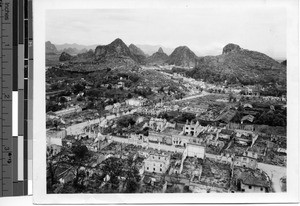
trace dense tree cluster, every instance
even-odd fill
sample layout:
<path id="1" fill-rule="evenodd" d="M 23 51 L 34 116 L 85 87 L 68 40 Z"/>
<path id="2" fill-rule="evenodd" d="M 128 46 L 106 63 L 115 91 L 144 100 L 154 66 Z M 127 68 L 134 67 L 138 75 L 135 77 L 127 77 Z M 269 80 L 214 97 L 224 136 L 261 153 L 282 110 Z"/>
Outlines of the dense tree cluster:
<path id="1" fill-rule="evenodd" d="M 125 128 L 129 126 L 133 126 L 136 122 L 134 117 L 130 116 L 125 116 L 123 117 L 119 119 L 118 118 L 117 125 L 122 128 L 126 127 Z"/>
<path id="2" fill-rule="evenodd" d="M 283 110 L 283 112 L 269 111 L 264 113 L 259 117 L 258 118 L 254 123 L 257 124 L 273 126 L 280 126 L 285 127 L 287 125 L 287 121 L 286 114 L 285 115 Z"/>

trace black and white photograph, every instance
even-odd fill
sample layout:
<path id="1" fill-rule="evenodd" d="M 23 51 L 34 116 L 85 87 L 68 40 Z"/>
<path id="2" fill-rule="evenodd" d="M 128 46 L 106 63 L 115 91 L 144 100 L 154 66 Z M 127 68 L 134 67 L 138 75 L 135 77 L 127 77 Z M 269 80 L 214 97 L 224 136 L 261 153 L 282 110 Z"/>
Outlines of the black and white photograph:
<path id="1" fill-rule="evenodd" d="M 44 53 L 40 54 L 44 59 L 44 66 L 38 69 L 44 71 L 43 86 L 45 104 L 37 105 L 44 113 L 45 120 L 41 119 L 45 128 L 45 141 L 41 155 L 45 162 L 44 186 L 47 194 L 159 194 L 161 198 L 168 193 L 184 195 L 193 194 L 200 198 L 205 193 L 217 193 L 214 197 L 230 192 L 232 197 L 239 197 L 248 194 L 286 194 L 293 177 L 288 175 L 287 165 L 295 164 L 290 158 L 291 152 L 287 142 L 297 138 L 288 130 L 291 120 L 290 96 L 287 86 L 294 83 L 288 80 L 288 68 L 293 71 L 292 65 L 293 59 L 289 59 L 289 38 L 288 27 L 291 18 L 285 5 L 258 2 L 255 6 L 233 5 L 234 1 L 225 6 L 207 5 L 201 0 L 197 7 L 177 3 L 181 6 L 124 7 L 92 8 L 57 8 L 45 10 L 44 29 Z"/>

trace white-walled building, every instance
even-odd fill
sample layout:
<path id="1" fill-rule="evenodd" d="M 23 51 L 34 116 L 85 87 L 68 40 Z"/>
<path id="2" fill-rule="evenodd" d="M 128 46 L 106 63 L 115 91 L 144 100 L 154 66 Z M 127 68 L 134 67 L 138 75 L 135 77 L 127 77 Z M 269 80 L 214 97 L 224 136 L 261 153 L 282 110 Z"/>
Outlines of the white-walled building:
<path id="1" fill-rule="evenodd" d="M 66 130 L 57 131 L 53 130 L 48 130 L 46 133 L 46 140 L 47 146 L 53 145 L 57 145 L 62 146 L 62 139 L 65 138 L 67 133 Z"/>
<path id="2" fill-rule="evenodd" d="M 233 162 L 234 166 L 243 167 L 251 168 L 252 169 L 256 169 L 257 167 L 257 160 L 258 156 L 257 153 L 250 151 L 245 151 L 243 155 L 240 156 L 238 155 L 233 158 Z"/>
<path id="3" fill-rule="evenodd" d="M 163 153 L 154 153 L 150 154 L 148 158 L 144 160 L 144 171 L 147 172 L 161 173 L 165 173 L 169 167 L 170 163 L 170 154 L 168 154 L 161 152 Z"/>
<path id="4" fill-rule="evenodd" d="M 189 143 L 188 143 L 186 148 L 184 152 L 185 153 L 186 153 L 187 157 L 196 157 L 202 159 L 206 158 L 205 157 L 205 146 L 197 144 Z M 185 156 L 185 154 L 183 155 Z"/>
<path id="5" fill-rule="evenodd" d="M 146 100 L 144 98 L 140 97 L 136 98 L 127 99 L 126 101 L 125 101 L 127 105 L 134 106 L 143 106 L 145 104 Z"/>

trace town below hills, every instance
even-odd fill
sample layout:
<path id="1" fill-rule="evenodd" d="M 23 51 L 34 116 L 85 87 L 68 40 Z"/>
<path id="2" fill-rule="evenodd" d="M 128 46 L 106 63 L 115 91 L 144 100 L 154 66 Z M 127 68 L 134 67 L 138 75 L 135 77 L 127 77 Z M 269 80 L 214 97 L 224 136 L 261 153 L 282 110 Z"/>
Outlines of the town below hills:
<path id="1" fill-rule="evenodd" d="M 168 55 L 162 47 L 149 54 L 137 45 L 125 43 L 118 38 L 106 45 L 98 45 L 93 48 L 77 48 L 77 53 L 69 52 L 67 47 L 63 52 L 50 42 L 46 42 L 46 111 L 47 147 L 47 193 L 213 193 L 252 193 L 287 192 L 286 172 L 287 158 L 287 89 L 286 84 L 287 61 L 280 63 L 262 53 L 248 50 L 232 43 L 225 45 L 219 55 L 199 57 L 189 48 L 183 45 L 176 48 Z"/>

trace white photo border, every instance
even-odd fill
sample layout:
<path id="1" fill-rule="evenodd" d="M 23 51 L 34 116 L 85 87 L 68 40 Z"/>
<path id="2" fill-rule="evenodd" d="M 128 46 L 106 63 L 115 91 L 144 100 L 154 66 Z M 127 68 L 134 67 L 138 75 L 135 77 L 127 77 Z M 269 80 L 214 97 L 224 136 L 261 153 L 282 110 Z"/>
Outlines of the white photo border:
<path id="1" fill-rule="evenodd" d="M 162 1 L 158 0 L 83 0 L 33 0 L 34 51 L 33 104 L 33 201 L 37 204 L 139 204 L 143 203 L 154 204 L 161 204 L 166 203 L 170 204 L 191 203 L 294 203 L 299 202 L 299 119 L 299 41 L 298 37 L 299 13 L 299 5 L 297 0 L 246 0 L 242 1 L 236 0 L 166 0 Z M 46 118 L 45 107 L 45 32 L 46 9 L 111 9 L 168 8 L 187 8 L 210 8 L 213 7 L 251 7 L 285 7 L 287 15 L 287 65 L 287 112 L 288 118 L 287 135 L 288 139 L 287 146 L 287 193 L 266 193 L 262 194 L 252 193 L 233 193 L 182 194 L 114 194 L 47 194 L 46 189 L 46 131 L 45 122 Z"/>

